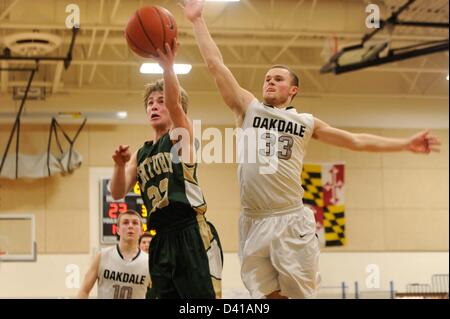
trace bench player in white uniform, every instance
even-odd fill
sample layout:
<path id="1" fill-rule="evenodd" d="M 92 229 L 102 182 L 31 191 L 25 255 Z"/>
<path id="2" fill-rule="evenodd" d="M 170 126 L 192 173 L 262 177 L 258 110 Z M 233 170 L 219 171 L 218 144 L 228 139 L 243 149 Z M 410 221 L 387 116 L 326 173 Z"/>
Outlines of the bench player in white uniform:
<path id="1" fill-rule="evenodd" d="M 286 66 L 277 66 L 270 68 L 266 75 L 263 87 L 263 103 L 258 102 L 252 94 L 242 88 L 224 63 L 221 53 L 211 37 L 202 16 L 203 0 L 184 0 L 184 14 L 192 23 L 195 36 L 201 53 L 225 102 L 235 114 L 238 128 L 246 129 L 238 138 L 238 145 L 242 148 L 245 135 L 249 136 L 254 132 L 255 141 L 249 141 L 244 152 L 255 155 L 258 159 L 255 164 L 248 160 L 240 163 L 238 172 L 241 198 L 241 216 L 239 224 L 239 253 L 241 261 L 241 278 L 253 298 L 308 298 L 315 297 L 320 281 L 318 265 L 319 253 L 319 244 L 315 232 L 315 220 L 312 211 L 304 207 L 302 203 L 303 190 L 300 183 L 300 177 L 306 145 L 311 137 L 323 142 L 357 151 L 385 152 L 402 151 L 409 151 L 417 153 L 428 153 L 438 150 L 439 141 L 425 131 L 404 139 L 389 138 L 367 134 L 357 134 L 334 128 L 309 114 L 298 114 L 290 105 L 298 90 L 299 82 L 297 76 Z"/>
<path id="2" fill-rule="evenodd" d="M 130 210 L 119 215 L 117 224 L 118 226 L 119 244 L 108 248 L 104 248 L 97 254 L 86 275 L 78 294 L 78 298 L 87 298 L 97 280 L 98 286 L 98 293 L 97 298 L 102 299 L 144 299 L 147 292 L 147 288 L 151 286 L 151 282 L 149 270 L 148 254 L 140 250 L 138 242 L 142 232 L 142 223 L 140 215 L 136 212 Z"/>

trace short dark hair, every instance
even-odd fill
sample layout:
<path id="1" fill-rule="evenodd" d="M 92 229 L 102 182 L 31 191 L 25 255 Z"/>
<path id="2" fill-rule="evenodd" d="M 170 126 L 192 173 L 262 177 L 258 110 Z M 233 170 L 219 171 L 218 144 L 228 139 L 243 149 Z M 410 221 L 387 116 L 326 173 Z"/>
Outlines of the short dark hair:
<path id="1" fill-rule="evenodd" d="M 154 237 L 148 232 L 144 232 L 140 237 L 139 240 L 139 244 L 141 244 L 142 239 L 147 237 L 152 238 Z"/>
<path id="2" fill-rule="evenodd" d="M 285 65 L 281 65 L 281 64 L 279 65 L 274 65 L 268 70 L 271 70 L 277 68 L 284 69 L 288 71 L 291 77 L 291 85 L 299 87 L 300 83 L 299 77 L 292 69 Z M 293 96 L 291 101 L 295 98 L 296 94 Z"/>
<path id="3" fill-rule="evenodd" d="M 284 69 L 288 71 L 289 71 L 290 74 L 292 79 L 291 84 L 291 85 L 296 86 L 298 87 L 300 83 L 298 75 L 290 68 L 288 66 L 284 65 L 273 65 L 269 70 L 277 68 Z"/>
<path id="4" fill-rule="evenodd" d="M 150 94 L 154 92 L 164 92 L 164 79 L 160 79 L 158 80 L 147 85 L 146 84 L 144 95 L 144 107 L 147 108 L 147 105 Z M 181 105 L 185 113 L 187 114 L 187 111 L 189 102 L 189 98 L 187 92 L 180 85 L 180 99 Z"/>

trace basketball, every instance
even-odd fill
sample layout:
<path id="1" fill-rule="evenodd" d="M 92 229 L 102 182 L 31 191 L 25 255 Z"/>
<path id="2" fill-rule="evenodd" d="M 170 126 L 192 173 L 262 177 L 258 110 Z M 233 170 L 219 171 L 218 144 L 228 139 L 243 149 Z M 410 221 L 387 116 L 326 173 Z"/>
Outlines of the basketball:
<path id="1" fill-rule="evenodd" d="M 157 50 L 158 48 L 166 54 L 165 43 L 169 43 L 172 49 L 174 45 L 173 41 L 177 36 L 177 28 L 175 20 L 172 14 L 165 8 L 157 6 L 147 6 L 139 9 L 134 13 L 128 22 L 125 31 L 125 35 L 129 48 L 138 55 L 142 57 L 149 58 L 157 55 Z"/>

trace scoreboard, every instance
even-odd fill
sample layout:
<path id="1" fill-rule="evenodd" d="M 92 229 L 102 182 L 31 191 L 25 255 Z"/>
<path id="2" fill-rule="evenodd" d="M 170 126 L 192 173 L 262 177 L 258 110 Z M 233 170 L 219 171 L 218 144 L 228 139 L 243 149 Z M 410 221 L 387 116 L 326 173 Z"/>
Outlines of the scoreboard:
<path id="1" fill-rule="evenodd" d="M 133 188 L 122 200 L 114 200 L 109 190 L 109 186 L 110 178 L 101 179 L 101 215 L 100 228 L 101 244 L 114 244 L 118 242 L 117 233 L 117 219 L 119 214 L 128 210 L 135 210 L 141 215 L 143 226 L 143 231 L 147 231 L 147 211 L 140 194 L 140 189 L 137 182 Z"/>

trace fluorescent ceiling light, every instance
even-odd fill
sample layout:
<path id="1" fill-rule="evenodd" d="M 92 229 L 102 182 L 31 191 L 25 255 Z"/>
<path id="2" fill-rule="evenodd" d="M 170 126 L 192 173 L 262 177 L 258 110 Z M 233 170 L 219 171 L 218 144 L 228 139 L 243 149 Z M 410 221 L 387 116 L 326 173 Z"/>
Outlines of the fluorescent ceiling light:
<path id="1" fill-rule="evenodd" d="M 128 113 L 124 111 L 120 111 L 116 113 L 118 118 L 121 119 L 126 119 L 128 114 L 126 114 Z"/>
<path id="2" fill-rule="evenodd" d="M 163 74 L 163 69 L 156 63 L 143 63 L 140 68 L 140 72 L 143 74 Z M 176 74 L 187 74 L 191 71 L 192 67 L 192 65 L 188 64 L 176 64 L 175 63 L 174 68 Z"/>

